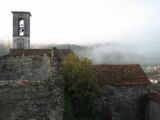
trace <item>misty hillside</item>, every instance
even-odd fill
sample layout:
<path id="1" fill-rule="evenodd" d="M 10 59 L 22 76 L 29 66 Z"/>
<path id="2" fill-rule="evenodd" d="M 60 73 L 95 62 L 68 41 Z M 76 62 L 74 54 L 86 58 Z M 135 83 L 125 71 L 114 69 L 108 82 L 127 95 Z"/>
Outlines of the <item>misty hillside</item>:
<path id="1" fill-rule="evenodd" d="M 159 48 L 153 50 L 153 48 L 142 49 L 135 46 L 129 45 L 126 46 L 121 44 L 98 44 L 100 45 L 89 46 L 91 47 L 86 47 L 80 50 L 74 49 L 72 50 L 74 51 L 78 54 L 82 56 L 88 57 L 89 59 L 93 60 L 93 63 L 98 64 L 136 64 L 147 65 L 160 64 L 160 53 Z"/>
<path id="2" fill-rule="evenodd" d="M 107 44 L 98 44 L 94 45 L 82 46 L 71 44 L 64 44 L 60 45 L 54 44 L 45 45 L 41 44 L 35 44 L 31 46 L 32 49 L 36 49 L 41 48 L 41 49 L 50 48 L 56 47 L 62 49 L 72 49 L 75 53 L 79 55 L 79 56 L 86 57 L 92 60 L 94 64 L 138 64 L 145 65 L 160 64 L 160 52 L 157 44 L 157 46 L 143 46 L 143 49 L 140 47 L 136 45 L 126 44 L 127 45 L 115 43 L 109 43 Z M 0 55 L 4 55 L 8 53 L 8 49 L 5 45 L 1 44 L 0 45 Z"/>
<path id="3" fill-rule="evenodd" d="M 3 44 L 0 44 L 0 56 L 2 56 L 8 54 L 9 50 L 10 49 L 6 48 L 8 47 Z"/>
<path id="4" fill-rule="evenodd" d="M 92 60 L 94 64 L 138 64 L 145 65 L 160 64 L 160 52 L 158 44 L 155 44 L 149 43 L 144 46 L 143 44 L 131 44 L 113 43 L 107 43 L 105 44 L 99 44 L 84 46 L 77 45 L 71 44 L 72 45 L 67 44 L 59 45 L 54 44 L 46 45 L 38 45 L 42 48 L 50 48 L 55 47 L 59 48 L 72 49 L 75 53 L 79 55 L 79 56 L 86 57 Z M 35 46 L 37 45 L 33 45 Z M 32 47 L 34 48 L 36 47 Z"/>

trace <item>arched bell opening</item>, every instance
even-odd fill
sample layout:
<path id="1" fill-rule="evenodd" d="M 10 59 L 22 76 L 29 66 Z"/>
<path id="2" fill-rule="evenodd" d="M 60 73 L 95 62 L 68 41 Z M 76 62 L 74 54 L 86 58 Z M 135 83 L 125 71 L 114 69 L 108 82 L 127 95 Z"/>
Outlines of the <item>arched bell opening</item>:
<path id="1" fill-rule="evenodd" d="M 20 18 L 18 21 L 18 30 L 19 36 L 24 36 L 24 32 L 26 32 L 24 30 L 25 26 L 24 22 L 25 22 L 23 18 Z"/>

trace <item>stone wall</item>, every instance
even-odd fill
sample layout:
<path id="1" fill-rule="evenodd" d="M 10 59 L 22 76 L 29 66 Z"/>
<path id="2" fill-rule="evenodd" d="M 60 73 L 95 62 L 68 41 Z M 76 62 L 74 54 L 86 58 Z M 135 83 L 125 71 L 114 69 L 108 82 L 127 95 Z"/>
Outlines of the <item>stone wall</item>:
<path id="1" fill-rule="evenodd" d="M 44 80 L 48 79 L 49 75 L 50 58 L 46 55 L 35 55 L 33 56 L 19 56 L 15 57 L 11 56 L 0 57 L 0 80 Z"/>
<path id="2" fill-rule="evenodd" d="M 61 60 L 57 60 L 57 54 L 56 56 L 57 50 L 54 50 L 53 54 L 52 52 L 51 62 L 48 61 L 48 57 L 44 56 L 42 58 L 40 57 L 35 56 L 25 57 L 16 57 L 16 59 L 15 59 L 11 57 L 7 57 L 0 60 L 4 62 L 1 62 L 1 69 L 3 64 L 5 66 L 9 69 L 6 69 L 5 70 L 3 75 L 4 81 L 1 77 L 0 84 L 0 120 L 62 120 L 63 118 L 64 101 L 63 90 L 63 71 L 61 63 Z M 17 70 L 23 69 L 23 71 L 25 67 L 25 73 L 28 69 L 28 72 L 32 72 L 36 71 L 41 70 L 41 72 L 39 71 L 34 78 L 34 81 L 32 77 L 31 77 L 25 76 L 25 79 L 28 77 L 28 80 L 17 80 L 15 80 L 20 78 L 16 77 L 17 73 L 15 68 L 17 68 Z M 12 70 L 10 72 L 13 76 L 14 80 L 8 80 L 13 77 L 12 76 L 8 77 L 5 73 L 6 72 L 8 72 L 8 70 Z M 16 62 L 16 67 L 13 67 L 15 64 Z M 36 58 L 36 62 L 34 61 L 35 57 Z M 20 65 L 17 64 L 20 62 Z M 45 61 L 46 59 L 46 63 L 45 65 Z M 41 69 L 44 67 L 42 71 Z M 20 73 L 23 74 L 24 72 Z M 13 66 L 9 68 L 8 67 Z M 26 67 L 29 66 L 31 67 Z M 40 76 L 42 77 L 37 77 Z M 40 79 L 35 79 L 38 78 Z"/>
<path id="3" fill-rule="evenodd" d="M 160 103 L 155 101 L 152 101 L 152 99 L 149 103 L 149 120 L 160 120 Z"/>
<path id="4" fill-rule="evenodd" d="M 146 94 L 150 93 L 150 85 L 134 85 L 122 86 L 118 86 L 104 85 L 101 90 L 102 92 L 102 100 L 103 112 L 108 116 L 110 116 L 107 118 L 114 120 L 145 120 L 146 101 L 145 96 Z"/>
<path id="5" fill-rule="evenodd" d="M 148 100 L 147 110 L 147 114 L 146 114 L 148 118 L 147 120 L 160 120 L 160 93 L 156 91 L 153 91 L 152 93 L 147 96 Z"/>
<path id="6" fill-rule="evenodd" d="M 15 80 L 13 81 L 1 81 L 0 84 L 0 119 L 3 120 L 50 120 L 49 117 L 49 113 L 51 110 L 51 105 L 53 104 L 51 100 L 55 99 L 51 96 L 51 93 L 47 86 L 45 82 L 36 81 L 32 81 L 32 82 L 20 80 L 16 81 Z"/>
<path id="7" fill-rule="evenodd" d="M 54 97 L 53 101 L 54 103 L 54 109 L 52 109 L 51 113 L 50 111 L 50 115 L 51 119 L 49 120 L 63 120 L 64 103 L 64 83 L 63 74 L 62 59 L 59 59 L 58 55 L 59 53 L 59 51 L 55 49 L 53 49 L 51 58 L 51 66 L 50 83 L 48 83 L 52 92 L 51 92 Z"/>

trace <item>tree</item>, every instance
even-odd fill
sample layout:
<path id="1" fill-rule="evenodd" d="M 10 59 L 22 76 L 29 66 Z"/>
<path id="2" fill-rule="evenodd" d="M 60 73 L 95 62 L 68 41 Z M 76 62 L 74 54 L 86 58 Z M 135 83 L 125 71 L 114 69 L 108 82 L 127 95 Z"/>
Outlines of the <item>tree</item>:
<path id="1" fill-rule="evenodd" d="M 65 88 L 65 102 L 66 106 L 65 107 L 64 118 L 67 118 L 64 120 L 71 120 L 71 117 L 68 116 L 70 116 L 74 117 L 74 120 L 94 120 L 95 113 L 94 115 L 95 110 L 94 105 L 94 101 L 97 95 L 97 84 L 95 78 L 95 74 L 92 67 L 92 62 L 86 58 L 80 58 L 77 56 L 73 54 L 69 54 L 69 55 L 65 57 L 63 62 L 64 70 Z M 66 110 L 70 110 L 68 114 Z M 72 112 L 72 115 L 69 113 Z"/>

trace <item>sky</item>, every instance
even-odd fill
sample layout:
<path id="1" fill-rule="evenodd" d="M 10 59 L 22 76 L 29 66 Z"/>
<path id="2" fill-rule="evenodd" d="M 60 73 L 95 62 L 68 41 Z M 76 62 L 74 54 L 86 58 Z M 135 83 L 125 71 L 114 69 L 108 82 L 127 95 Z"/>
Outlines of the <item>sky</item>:
<path id="1" fill-rule="evenodd" d="M 12 15 L 11 11 L 28 11 L 32 13 L 31 20 L 31 43 L 33 44 L 37 43 L 42 44 L 48 44 L 52 43 L 61 44 L 78 44 L 82 45 L 102 43 L 111 43 L 109 42 L 121 43 L 138 44 L 144 46 L 146 49 L 151 43 L 152 46 L 160 44 L 160 9 L 160 0 L 0 0 L 0 13 L 1 17 L 0 22 L 0 42 L 8 41 L 12 42 Z"/>

